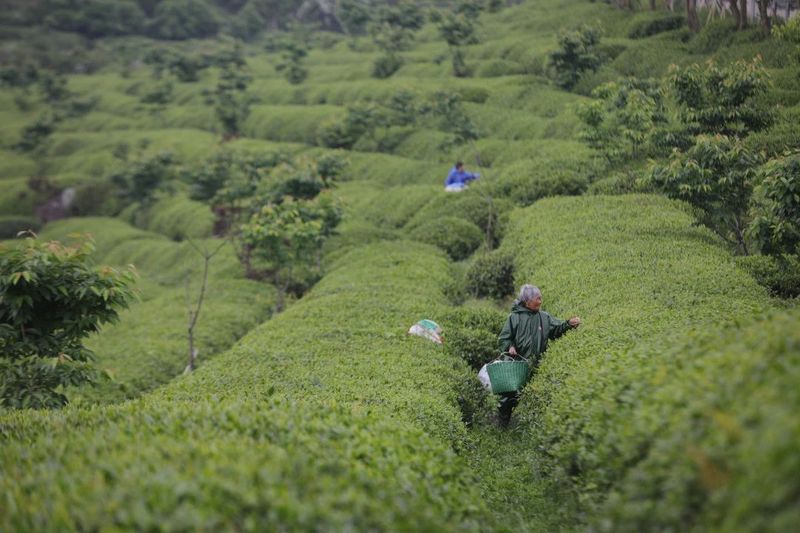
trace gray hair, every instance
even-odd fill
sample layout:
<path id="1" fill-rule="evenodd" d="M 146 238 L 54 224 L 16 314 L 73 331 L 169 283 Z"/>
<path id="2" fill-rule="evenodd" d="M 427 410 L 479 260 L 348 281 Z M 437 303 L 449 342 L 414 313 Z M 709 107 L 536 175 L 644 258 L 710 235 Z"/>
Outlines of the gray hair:
<path id="1" fill-rule="evenodd" d="M 541 292 L 539 288 L 532 285 L 526 284 L 521 287 L 519 294 L 518 301 L 520 303 L 524 303 L 539 296 L 541 296 Z"/>

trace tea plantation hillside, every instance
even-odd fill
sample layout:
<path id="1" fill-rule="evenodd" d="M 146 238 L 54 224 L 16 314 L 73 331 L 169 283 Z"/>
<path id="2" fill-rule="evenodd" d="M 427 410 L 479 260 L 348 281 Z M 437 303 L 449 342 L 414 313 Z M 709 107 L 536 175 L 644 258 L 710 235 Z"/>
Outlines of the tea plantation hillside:
<path id="1" fill-rule="evenodd" d="M 800 172 L 800 27 L 795 20 L 770 32 L 702 12 L 700 32 L 689 30 L 685 12 L 573 0 L 380 6 L 374 2 L 335 1 L 337 21 L 312 8 L 309 17 L 340 32 L 315 30 L 263 12 L 258 1 L 129 2 L 107 13 L 116 26 L 81 24 L 84 9 L 111 4 L 97 0 L 63 20 L 14 3 L 0 19 L 0 181 L 0 252 L 15 246 L 19 230 L 70 243 L 92 234 L 97 265 L 136 266 L 139 299 L 86 342 L 107 377 L 97 385 L 67 388 L 68 406 L 57 410 L 0 408 L 0 531 L 144 530 L 697 531 L 787 531 L 800 522 L 799 410 L 800 406 L 800 210 L 796 194 Z M 495 400 L 476 380 L 477 368 L 496 356 L 497 336 L 515 292 L 525 282 L 542 288 L 545 310 L 560 319 L 578 314 L 584 323 L 552 344 L 522 393 L 509 428 L 498 427 Z M 194 335 L 199 367 L 187 373 L 187 323 L 202 286 L 203 253 L 216 249 Z M 442 182 L 457 159 L 482 176 L 460 193 L 443 192 Z M 405 333 L 423 317 L 437 321 L 444 330 L 444 346 Z M 180 33 L 168 33 L 169 16 L 185 8 L 192 13 Z M 354 30 L 358 13 L 367 3 L 366 26 Z M 703 74 L 719 76 L 709 90 Z"/>

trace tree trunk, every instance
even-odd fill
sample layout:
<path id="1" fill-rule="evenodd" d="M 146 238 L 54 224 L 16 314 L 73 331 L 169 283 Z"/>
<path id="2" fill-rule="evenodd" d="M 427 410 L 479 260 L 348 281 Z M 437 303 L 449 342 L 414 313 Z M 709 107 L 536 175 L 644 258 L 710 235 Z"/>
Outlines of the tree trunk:
<path id="1" fill-rule="evenodd" d="M 739 11 L 740 15 L 739 19 L 738 30 L 742 30 L 746 28 L 748 24 L 747 13 L 747 0 L 740 0 L 740 6 Z"/>
<path id="2" fill-rule="evenodd" d="M 700 31 L 700 25 L 696 7 L 696 0 L 686 0 L 687 22 L 689 28 L 692 32 L 697 33 Z"/>
<path id="3" fill-rule="evenodd" d="M 738 5 L 737 0 L 729 0 L 729 6 L 733 17 L 736 21 L 738 27 L 741 23 L 741 16 Z"/>
<path id="4" fill-rule="evenodd" d="M 771 22 L 768 10 L 768 5 L 770 0 L 757 0 L 757 4 L 759 12 L 760 22 L 761 27 L 763 31 L 767 34 L 769 34 L 771 30 Z"/>
<path id="5" fill-rule="evenodd" d="M 652 11 L 656 11 L 656 0 L 650 0 L 650 10 Z"/>

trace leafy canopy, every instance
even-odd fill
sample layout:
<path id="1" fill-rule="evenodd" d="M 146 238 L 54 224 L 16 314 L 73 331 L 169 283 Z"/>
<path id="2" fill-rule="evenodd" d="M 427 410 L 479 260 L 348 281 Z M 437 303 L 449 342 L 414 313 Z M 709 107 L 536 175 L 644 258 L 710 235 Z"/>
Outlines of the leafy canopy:
<path id="1" fill-rule="evenodd" d="M 671 66 L 668 80 L 681 107 L 681 118 L 693 134 L 721 134 L 730 136 L 743 137 L 754 131 L 758 131 L 770 125 L 772 121 L 772 112 L 763 105 L 758 103 L 757 98 L 767 90 L 768 82 L 767 74 L 761 63 L 760 57 L 756 57 L 750 62 L 742 60 L 727 66 L 720 66 L 712 61 L 702 65 L 696 63 L 686 67 Z"/>
<path id="2" fill-rule="evenodd" d="M 119 309 L 126 307 L 133 294 L 134 271 L 104 267 L 97 269 L 91 265 L 90 255 L 94 248 L 90 239 L 72 247 L 55 242 L 43 242 L 29 236 L 23 243 L 0 248 L 0 406 L 16 408 L 44 408 L 61 407 L 68 402 L 60 387 L 95 381 L 95 373 L 91 365 L 92 353 L 83 344 L 84 337 L 98 330 L 102 324 L 117 321 Z"/>
<path id="3" fill-rule="evenodd" d="M 666 166 L 655 166 L 646 181 L 660 187 L 669 197 L 682 199 L 703 210 L 710 226 L 726 239 L 733 237 L 741 252 L 748 254 L 748 248 L 744 238 L 747 225 L 747 216 L 753 191 L 757 178 L 757 168 L 761 161 L 761 155 L 750 152 L 740 140 L 720 135 L 713 136 L 701 135 L 685 154 L 675 150 Z"/>

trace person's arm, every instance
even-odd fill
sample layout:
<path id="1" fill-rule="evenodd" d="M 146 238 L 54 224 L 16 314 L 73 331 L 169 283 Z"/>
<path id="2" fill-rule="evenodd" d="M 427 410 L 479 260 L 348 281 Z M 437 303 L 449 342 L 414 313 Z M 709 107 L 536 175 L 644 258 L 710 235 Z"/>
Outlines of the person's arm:
<path id="1" fill-rule="evenodd" d="M 574 316 L 567 320 L 561 320 L 548 315 L 550 323 L 549 334 L 548 336 L 550 340 L 555 340 L 571 329 L 577 328 L 581 324 L 580 318 Z"/>
<path id="2" fill-rule="evenodd" d="M 513 348 L 516 353 L 515 347 L 513 345 L 514 340 L 513 337 L 512 315 L 510 315 L 506 321 L 503 327 L 501 332 L 498 337 L 499 347 L 501 352 L 507 352 Z"/>

